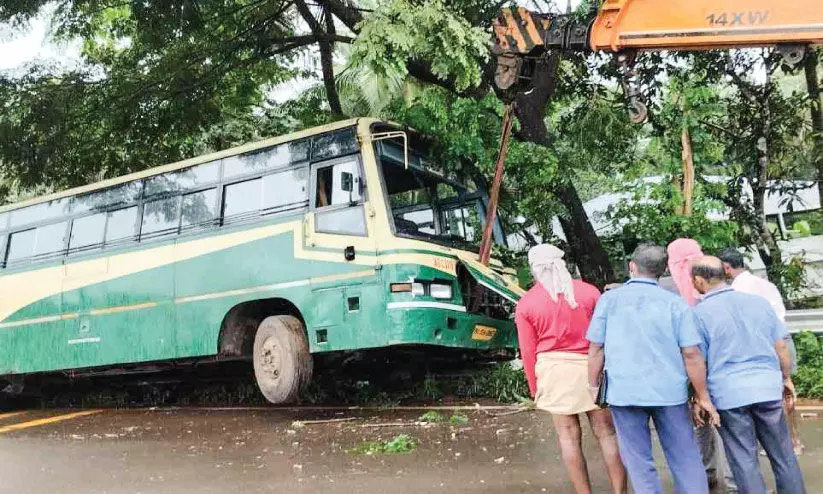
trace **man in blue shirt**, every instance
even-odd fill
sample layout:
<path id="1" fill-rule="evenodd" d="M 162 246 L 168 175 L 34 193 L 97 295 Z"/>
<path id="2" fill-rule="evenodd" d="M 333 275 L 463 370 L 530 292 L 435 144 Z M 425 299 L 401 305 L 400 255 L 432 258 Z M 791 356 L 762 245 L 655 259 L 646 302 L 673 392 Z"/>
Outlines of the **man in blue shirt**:
<path id="1" fill-rule="evenodd" d="M 758 296 L 735 291 L 726 284 L 723 266 L 719 258 L 707 256 L 696 261 L 691 269 L 694 287 L 705 296 L 694 310 L 697 323 L 702 338 L 701 349 L 707 357 L 708 385 L 711 397 L 721 416 L 720 432 L 735 479 L 742 493 L 765 494 L 767 490 L 759 468 L 757 444 L 758 440 L 767 453 L 776 479 L 777 491 L 782 494 L 805 494 L 803 478 L 795 454 L 783 408 L 782 399 L 785 393 L 793 400 L 794 387 L 790 378 L 792 359 L 785 340 L 787 331 L 767 301 Z"/>
<path id="2" fill-rule="evenodd" d="M 586 337 L 591 343 L 589 357 L 589 383 L 592 391 L 596 391 L 601 372 L 605 368 L 607 385 L 606 400 L 611 407 L 622 458 L 635 492 L 647 494 L 662 494 L 663 490 L 653 461 L 649 421 L 653 420 L 679 494 L 708 493 L 708 482 L 694 434 L 688 404 L 688 382 L 692 381 L 699 406 L 708 413 L 711 422 L 717 424 L 719 419 L 710 400 L 707 388 L 705 363 L 698 346 L 701 341 L 691 310 L 682 298 L 659 287 L 656 282 L 666 269 L 666 253 L 662 247 L 651 244 L 642 244 L 634 251 L 630 265 L 631 280 L 621 287 L 609 291 L 600 297 Z"/>

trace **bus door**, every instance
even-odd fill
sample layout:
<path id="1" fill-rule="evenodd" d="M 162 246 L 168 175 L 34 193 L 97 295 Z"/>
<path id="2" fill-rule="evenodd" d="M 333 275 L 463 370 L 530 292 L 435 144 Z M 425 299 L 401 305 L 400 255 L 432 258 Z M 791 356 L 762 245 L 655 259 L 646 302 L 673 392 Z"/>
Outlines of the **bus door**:
<path id="1" fill-rule="evenodd" d="M 361 159 L 358 154 L 312 164 L 310 212 L 304 225 L 305 247 L 312 260 L 311 266 L 312 310 L 308 319 L 309 341 L 313 350 L 354 348 L 370 341 L 367 322 L 378 304 L 369 304 L 368 301 L 376 301 L 385 296 L 380 290 L 377 281 L 375 225 L 364 177 Z"/>

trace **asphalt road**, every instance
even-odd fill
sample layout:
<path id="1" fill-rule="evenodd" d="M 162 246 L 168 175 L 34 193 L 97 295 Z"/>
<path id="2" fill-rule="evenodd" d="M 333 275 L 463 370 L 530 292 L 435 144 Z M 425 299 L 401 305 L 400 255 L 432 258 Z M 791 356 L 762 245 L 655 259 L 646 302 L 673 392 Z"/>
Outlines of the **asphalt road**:
<path id="1" fill-rule="evenodd" d="M 394 494 L 430 492 L 570 492 L 547 416 L 535 411 L 495 417 L 490 410 L 457 411 L 469 421 L 460 424 L 444 423 L 421 425 L 415 422 L 426 410 L 371 410 L 193 409 L 74 410 L 34 410 L 0 413 L 0 493 L 204 493 L 390 492 Z M 800 427 L 808 449 L 801 459 L 810 492 L 823 492 L 823 421 L 804 419 Z M 390 440 L 405 433 L 417 443 L 416 449 L 406 454 L 364 454 L 364 442 Z M 596 492 L 607 492 L 608 485 L 594 440 L 588 432 L 585 445 Z M 446 420 L 456 413 L 448 409 L 439 411 Z M 318 423 L 307 422 L 328 419 L 342 421 Z"/>

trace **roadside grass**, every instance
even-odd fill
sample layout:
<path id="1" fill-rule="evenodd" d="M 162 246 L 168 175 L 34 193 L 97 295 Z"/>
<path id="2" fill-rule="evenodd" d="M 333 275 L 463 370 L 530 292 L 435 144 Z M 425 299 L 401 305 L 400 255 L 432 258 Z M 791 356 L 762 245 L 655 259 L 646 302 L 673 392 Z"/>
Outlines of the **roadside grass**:
<path id="1" fill-rule="evenodd" d="M 466 416 L 455 412 L 449 417 L 435 410 L 429 410 L 419 417 L 419 422 L 430 423 L 448 423 L 454 425 L 461 425 L 467 423 L 470 419 Z"/>
<path id="2" fill-rule="evenodd" d="M 801 332 L 793 336 L 797 350 L 798 358 L 798 366 L 796 371 L 792 377 L 799 397 L 815 399 L 823 399 L 823 343 L 820 338 L 811 332 Z"/>
<path id="3" fill-rule="evenodd" d="M 406 434 L 400 434 L 390 440 L 378 441 L 369 441 L 360 443 L 346 452 L 357 455 L 401 454 L 408 454 L 412 452 L 417 448 L 418 444 L 417 440 Z"/>
<path id="4" fill-rule="evenodd" d="M 449 374 L 424 374 L 399 380 L 388 379 L 382 371 L 375 370 L 348 374 L 338 369 L 319 371 L 301 395 L 301 404 L 365 406 L 375 406 L 388 409 L 401 404 L 432 403 L 450 403 L 456 400 L 493 400 L 498 403 L 511 404 L 525 401 L 528 394 L 527 384 L 522 370 L 514 369 L 508 362 L 478 366 Z M 224 377 L 219 382 L 185 375 L 175 376 L 166 374 L 161 379 L 150 376 L 131 377 L 123 376 L 113 379 L 84 379 L 68 380 L 38 387 L 39 395 L 28 400 L 29 405 L 49 408 L 66 407 L 106 407 L 121 408 L 155 406 L 264 406 L 268 404 L 257 388 L 252 376 L 240 374 L 234 378 Z M 461 419 L 456 417 L 442 417 L 444 422 L 460 423 Z"/>

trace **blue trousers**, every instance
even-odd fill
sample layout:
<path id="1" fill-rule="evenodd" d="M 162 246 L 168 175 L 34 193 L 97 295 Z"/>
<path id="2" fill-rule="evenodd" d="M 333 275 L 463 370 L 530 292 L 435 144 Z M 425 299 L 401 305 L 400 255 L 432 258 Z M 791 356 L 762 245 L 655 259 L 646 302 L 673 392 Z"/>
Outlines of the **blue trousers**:
<path id="1" fill-rule="evenodd" d="M 733 474 L 741 494 L 765 494 L 767 490 L 760 470 L 757 445 L 758 440 L 768 456 L 776 481 L 777 493 L 782 494 L 802 494 L 806 493 L 802 474 L 794 450 L 783 408 L 782 401 L 771 401 L 728 410 L 720 410 L 721 424 L 720 432 Z"/>
<path id="2" fill-rule="evenodd" d="M 695 439 L 688 405 L 684 404 L 675 406 L 653 407 L 611 407 L 619 445 L 620 454 L 635 493 L 640 494 L 660 494 L 664 493 L 653 459 L 650 425 L 650 420 L 653 421 L 668 464 L 674 478 L 677 492 L 681 494 L 708 494 L 708 483 L 700 452 Z"/>

